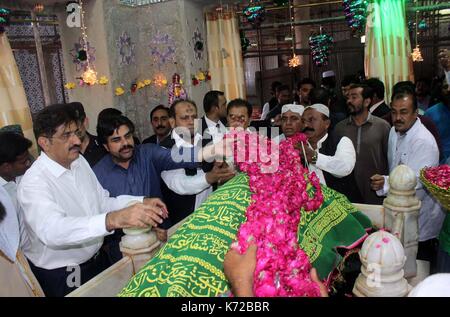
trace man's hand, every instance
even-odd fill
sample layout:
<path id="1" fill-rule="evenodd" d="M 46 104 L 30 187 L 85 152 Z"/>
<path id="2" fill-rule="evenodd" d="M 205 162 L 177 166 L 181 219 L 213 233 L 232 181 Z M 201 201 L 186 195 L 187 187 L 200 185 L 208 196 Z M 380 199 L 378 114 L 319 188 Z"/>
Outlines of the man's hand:
<path id="1" fill-rule="evenodd" d="M 145 205 L 157 208 L 159 208 L 162 210 L 163 214 L 162 213 L 163 218 L 167 218 L 168 216 L 168 211 L 166 206 L 164 202 L 163 202 L 158 198 L 144 198 L 143 203 Z"/>
<path id="2" fill-rule="evenodd" d="M 381 175 L 375 174 L 370 178 L 371 182 L 371 189 L 375 191 L 376 191 L 380 190 L 384 188 L 385 178 Z"/>
<path id="3" fill-rule="evenodd" d="M 438 59 L 440 64 L 444 69 L 446 71 L 450 71 L 450 51 L 446 49 L 441 49 L 438 54 Z"/>
<path id="4" fill-rule="evenodd" d="M 235 173 L 231 167 L 229 166 L 224 162 L 215 162 L 213 168 L 210 172 L 206 173 L 206 179 L 209 185 L 210 184 L 218 183 L 219 185 L 224 183 L 229 180 L 235 176 Z"/>
<path id="5" fill-rule="evenodd" d="M 164 215 L 164 211 L 160 207 L 150 206 L 146 204 L 141 203 L 137 203 L 129 207 L 116 211 L 108 213 L 106 217 L 106 228 L 109 232 L 115 229 L 132 228 L 146 228 L 150 226 L 156 227 L 159 224 L 163 222 Z"/>
<path id="6" fill-rule="evenodd" d="M 318 271 L 314 268 L 312 268 L 310 272 L 310 276 L 312 281 L 318 284 L 320 291 L 321 297 L 328 297 L 328 291 L 326 287 L 323 282 L 319 279 L 317 272 Z"/>
<path id="7" fill-rule="evenodd" d="M 299 143 L 293 147 L 299 151 L 301 159 L 302 158 L 304 158 L 304 154 L 306 154 L 306 158 L 307 162 L 311 164 L 313 160 L 313 158 L 315 155 L 317 159 L 317 154 L 315 150 L 311 149 L 308 145 L 309 144 Z M 304 153 L 303 151 L 304 148 Z"/>
<path id="8" fill-rule="evenodd" d="M 315 164 L 315 162 L 313 162 L 313 158 L 317 159 L 317 155 L 316 151 L 315 151 L 308 146 L 306 145 L 303 147 L 305 148 L 306 158 L 309 164 Z"/>
<path id="9" fill-rule="evenodd" d="M 257 248 L 255 244 L 250 244 L 246 253 L 241 255 L 233 249 L 230 249 L 226 255 L 224 261 L 224 272 L 230 284 L 234 295 L 238 297 L 250 297 L 254 296 L 253 291 L 253 277 L 256 265 L 256 254 Z"/>

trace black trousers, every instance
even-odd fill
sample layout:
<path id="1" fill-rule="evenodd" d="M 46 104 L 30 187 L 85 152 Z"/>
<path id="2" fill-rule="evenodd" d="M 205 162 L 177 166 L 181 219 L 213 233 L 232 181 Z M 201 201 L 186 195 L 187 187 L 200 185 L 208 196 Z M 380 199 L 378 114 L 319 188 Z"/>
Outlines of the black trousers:
<path id="1" fill-rule="evenodd" d="M 429 240 L 424 241 L 420 241 L 418 244 L 418 250 L 417 259 L 430 262 L 430 274 L 433 274 L 437 272 L 437 259 L 438 247 L 439 243 L 438 239 L 434 238 Z"/>
<path id="2" fill-rule="evenodd" d="M 37 267 L 29 260 L 28 260 L 30 267 L 38 281 L 42 289 L 47 297 L 62 297 L 73 291 L 79 286 L 85 283 L 100 273 L 108 267 L 108 260 L 104 251 L 100 250 L 94 257 L 79 266 L 80 278 L 80 285 L 74 285 L 76 280 L 74 277 L 76 270 L 69 267 L 65 267 L 49 270 Z"/>

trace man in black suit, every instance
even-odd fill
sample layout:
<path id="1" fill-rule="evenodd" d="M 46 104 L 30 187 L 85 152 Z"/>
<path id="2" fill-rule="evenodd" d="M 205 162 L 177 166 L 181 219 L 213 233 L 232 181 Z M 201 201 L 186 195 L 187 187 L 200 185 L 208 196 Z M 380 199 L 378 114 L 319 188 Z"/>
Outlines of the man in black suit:
<path id="1" fill-rule="evenodd" d="M 204 97 L 203 102 L 203 106 L 205 114 L 201 119 L 201 133 L 203 141 L 203 146 L 212 141 L 217 142 L 221 140 L 226 131 L 227 102 L 224 92 L 213 90 L 207 93 Z"/>
<path id="2" fill-rule="evenodd" d="M 171 127 L 169 121 L 169 109 L 163 105 L 158 105 L 151 111 L 150 116 L 151 123 L 153 130 L 156 133 L 150 137 L 146 139 L 141 143 L 145 144 L 148 143 L 159 144 L 170 135 Z"/>
<path id="3" fill-rule="evenodd" d="M 385 103 L 384 99 L 385 95 L 385 87 L 383 82 L 377 78 L 370 78 L 365 81 L 365 84 L 373 89 L 374 94 L 371 103 L 369 107 L 369 112 L 373 115 L 381 118 L 390 112 L 389 106 Z"/>
<path id="4" fill-rule="evenodd" d="M 80 139 L 81 143 L 80 152 L 88 162 L 91 167 L 92 167 L 106 155 L 107 153 L 103 146 L 101 145 L 96 136 L 93 135 L 88 132 L 89 124 L 89 120 L 86 115 L 84 107 L 81 102 L 72 102 L 67 105 L 75 111 L 78 117 L 78 122 L 81 135 Z"/>

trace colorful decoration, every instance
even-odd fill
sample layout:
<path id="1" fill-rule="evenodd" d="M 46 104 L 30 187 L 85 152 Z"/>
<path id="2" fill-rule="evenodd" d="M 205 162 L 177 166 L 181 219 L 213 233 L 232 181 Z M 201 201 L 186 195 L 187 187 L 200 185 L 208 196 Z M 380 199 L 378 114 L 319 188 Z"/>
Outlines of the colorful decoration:
<path id="1" fill-rule="evenodd" d="M 73 82 L 69 82 L 65 84 L 64 87 L 69 90 L 71 90 L 75 88 L 76 86 L 77 85 Z"/>
<path id="2" fill-rule="evenodd" d="M 333 39 L 330 35 L 326 34 L 322 34 L 318 35 L 309 37 L 309 43 L 311 50 L 311 55 L 314 62 L 316 66 L 320 67 L 328 64 L 329 55 L 330 55 L 331 46 L 333 43 Z"/>
<path id="3" fill-rule="evenodd" d="M 198 28 L 197 29 L 194 33 L 194 35 L 192 38 L 192 40 L 194 44 L 194 50 L 195 54 L 194 55 L 197 60 L 203 59 L 204 45 L 204 40 Z"/>
<path id="4" fill-rule="evenodd" d="M 181 79 L 179 74 L 175 73 L 172 77 L 172 82 L 168 87 L 168 96 L 169 94 L 168 104 L 171 105 L 176 100 L 181 99 L 185 99 L 187 98 L 187 94 L 185 90 L 182 86 L 182 84 Z"/>
<path id="5" fill-rule="evenodd" d="M 80 71 L 86 68 L 88 64 L 95 62 L 95 55 L 96 49 L 92 46 L 88 40 L 85 44 L 83 38 L 84 37 L 80 37 L 78 43 L 74 43 L 73 49 L 70 50 L 70 55 L 72 56 L 73 60 L 72 60 L 76 67 L 76 71 Z"/>
<path id="6" fill-rule="evenodd" d="M 120 66 L 128 65 L 136 63 L 135 62 L 135 43 L 132 42 L 131 38 L 128 34 L 127 32 L 123 32 L 122 34 L 117 41 L 116 44 L 119 50 L 120 60 Z"/>
<path id="7" fill-rule="evenodd" d="M 265 7 L 261 4 L 259 0 L 251 0 L 250 4 L 243 10 L 243 14 L 249 23 L 250 23 L 254 26 L 257 27 L 264 21 L 265 17 Z"/>
<path id="8" fill-rule="evenodd" d="M 413 62 L 422 62 L 423 60 L 423 58 L 420 50 L 419 45 L 415 45 L 417 46 L 413 49 L 412 55 L 411 53 Z"/>
<path id="9" fill-rule="evenodd" d="M 424 32 L 428 30 L 428 25 L 426 21 L 427 20 L 422 19 L 418 24 L 418 29 L 420 32 Z"/>
<path id="10" fill-rule="evenodd" d="M 303 134 L 298 134 L 280 143 L 279 148 L 279 164 L 273 167 L 268 159 L 271 154 L 262 156 L 254 142 L 250 132 L 239 131 L 227 134 L 227 138 L 231 137 L 234 142 L 234 159 L 240 170 L 248 174 L 252 201 L 246 212 L 246 222 L 240 226 L 235 242 L 230 246 L 241 254 L 245 253 L 250 243 L 254 243 L 257 247 L 257 259 L 254 274 L 253 292 L 256 297 L 270 297 L 279 296 L 283 297 L 296 296 L 316 297 L 320 296 L 319 286 L 310 279 L 311 264 L 307 255 L 298 245 L 297 232 L 301 217 L 318 209 L 324 200 L 319 180 L 315 173 L 310 173 L 302 164 L 299 152 L 294 147 L 301 143 L 306 143 L 307 137 Z M 277 148 L 273 142 L 261 136 L 257 143 L 273 151 Z M 314 197 L 309 197 L 307 189 L 311 185 L 314 189 Z M 254 160 L 241 159 L 249 157 Z"/>
<path id="11" fill-rule="evenodd" d="M 154 61 L 160 69 L 164 65 L 169 62 L 175 62 L 175 52 L 176 54 L 175 42 L 171 36 L 167 34 L 161 34 L 158 30 L 158 32 L 151 41 L 149 47 L 150 45 L 150 53 Z"/>
<path id="12" fill-rule="evenodd" d="M 143 81 L 138 81 L 137 84 L 137 89 L 141 89 L 145 87 L 146 86 Z"/>
<path id="13" fill-rule="evenodd" d="M 343 0 L 343 4 L 346 20 L 348 25 L 351 29 L 352 33 L 356 35 L 361 35 L 361 33 L 364 33 L 368 12 L 367 8 L 368 8 L 369 0 Z"/>
<path id="14" fill-rule="evenodd" d="M 115 94 L 116 96 L 120 96 L 124 94 L 125 92 L 125 90 L 121 87 L 117 87 L 115 90 Z"/>
<path id="15" fill-rule="evenodd" d="M 105 76 L 101 76 L 98 82 L 100 85 L 107 85 L 109 82 L 108 78 Z"/>
<path id="16" fill-rule="evenodd" d="M 0 8 L 0 34 L 1 34 L 5 31 L 5 27 L 9 26 L 10 22 L 10 9 Z"/>
<path id="17" fill-rule="evenodd" d="M 280 7 L 287 6 L 289 4 L 289 0 L 274 0 L 273 2 L 275 6 Z"/>
<path id="18" fill-rule="evenodd" d="M 157 87 L 162 88 L 160 87 L 165 87 L 167 84 L 168 83 L 166 78 L 163 74 L 160 74 L 156 75 L 153 81 L 154 85 Z"/>
<path id="19" fill-rule="evenodd" d="M 89 85 L 94 85 L 98 83 L 97 77 L 97 73 L 94 69 L 89 66 L 87 68 L 82 75 L 82 78 L 83 82 Z"/>
<path id="20" fill-rule="evenodd" d="M 292 58 L 289 61 L 289 67 L 293 68 L 297 67 L 301 65 L 300 56 L 295 54 L 296 53 L 294 53 Z"/>
<path id="21" fill-rule="evenodd" d="M 152 81 L 149 79 L 145 79 L 144 81 L 144 85 L 147 86 L 151 85 Z"/>
<path id="22" fill-rule="evenodd" d="M 138 87 L 137 89 L 137 85 L 136 83 L 132 83 L 130 89 L 131 93 L 133 94 L 137 91 Z"/>
<path id="23" fill-rule="evenodd" d="M 211 80 L 211 76 L 209 71 L 198 70 L 197 74 L 196 74 L 192 76 L 192 85 L 195 86 L 199 85 L 202 82 L 210 81 Z"/>

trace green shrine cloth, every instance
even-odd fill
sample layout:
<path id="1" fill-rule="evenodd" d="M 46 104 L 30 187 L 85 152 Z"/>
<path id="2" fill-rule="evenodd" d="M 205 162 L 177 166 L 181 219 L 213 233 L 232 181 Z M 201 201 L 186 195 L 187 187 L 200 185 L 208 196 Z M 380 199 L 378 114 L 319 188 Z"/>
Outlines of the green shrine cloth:
<path id="1" fill-rule="evenodd" d="M 217 296 L 230 290 L 223 270 L 224 257 L 235 238 L 240 225 L 246 220 L 245 212 L 251 201 L 247 174 L 239 174 L 217 190 L 181 225 L 164 246 L 130 281 L 118 296 L 125 297 L 139 297 L 180 296 L 184 297 Z M 318 271 L 320 278 L 327 278 L 342 258 L 336 251 L 337 247 L 351 248 L 366 236 L 366 229 L 372 228 L 370 220 L 354 208 L 352 204 L 342 195 L 326 187 L 322 187 L 324 202 L 318 211 L 310 213 L 301 211 L 301 220 L 298 231 L 300 245 L 310 258 L 311 263 Z"/>

